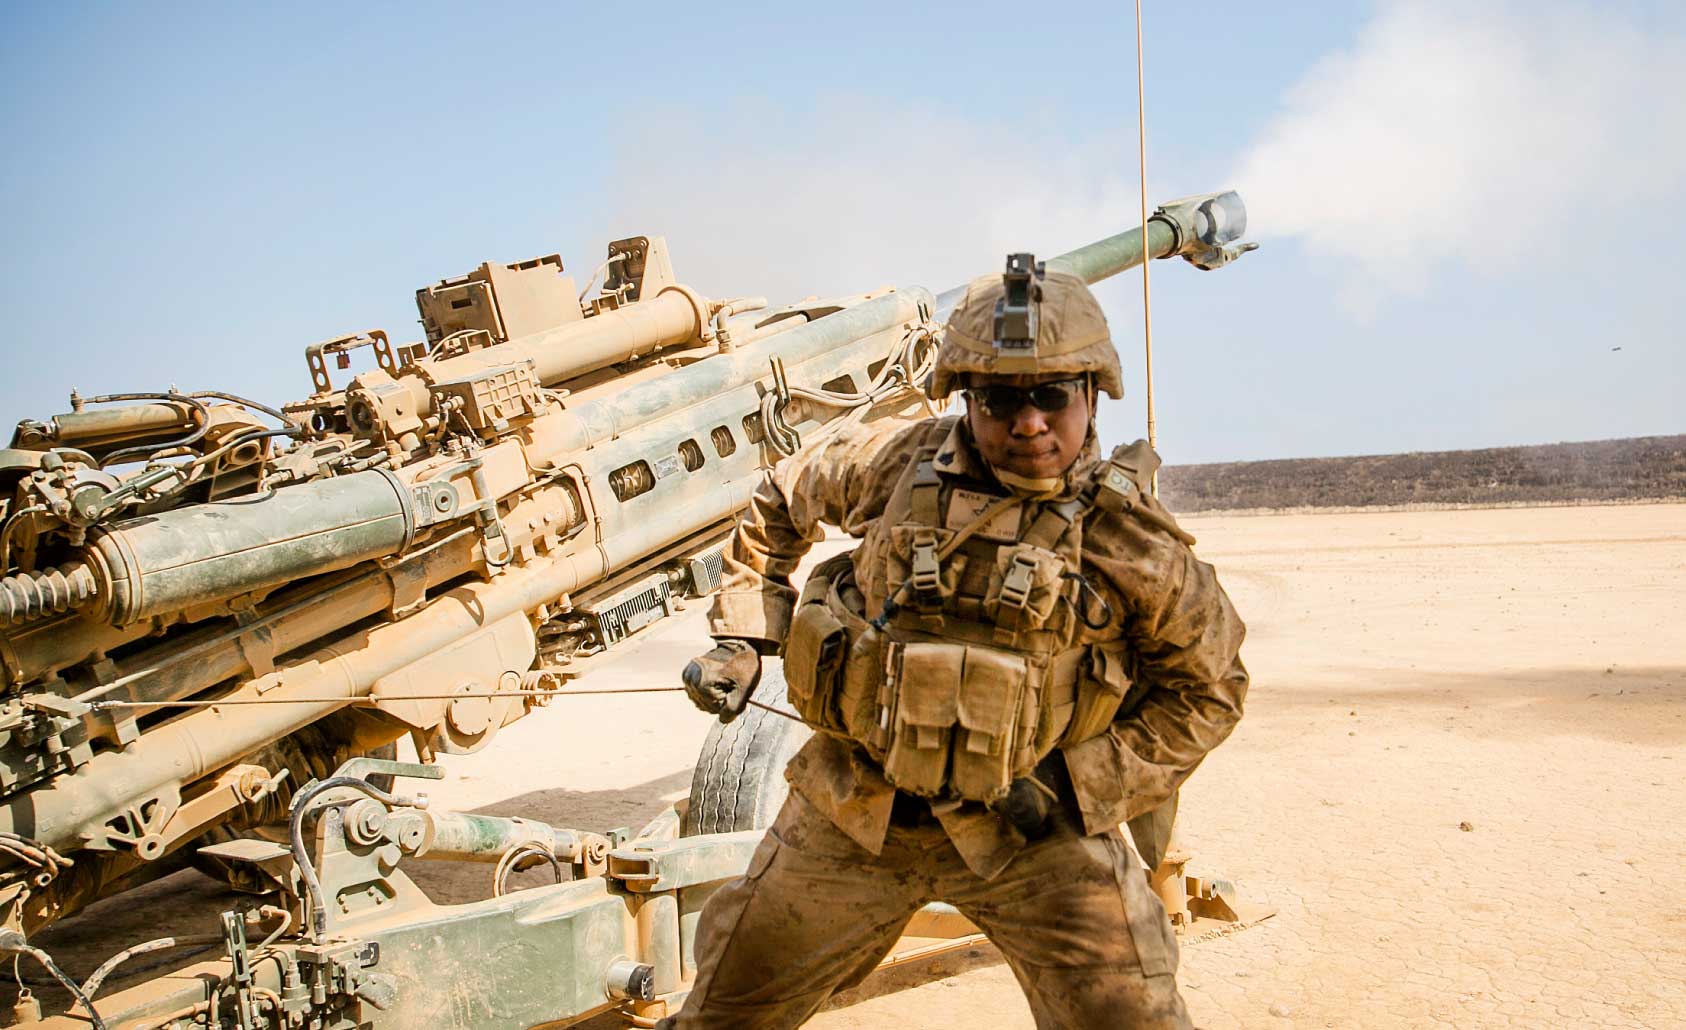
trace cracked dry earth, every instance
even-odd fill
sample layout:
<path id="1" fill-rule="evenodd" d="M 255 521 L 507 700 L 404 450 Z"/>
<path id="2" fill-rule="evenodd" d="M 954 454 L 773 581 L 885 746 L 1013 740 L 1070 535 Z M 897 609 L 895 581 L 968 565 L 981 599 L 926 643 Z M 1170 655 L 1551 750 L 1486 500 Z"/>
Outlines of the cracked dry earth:
<path id="1" fill-rule="evenodd" d="M 1198 872 L 1236 880 L 1247 898 L 1276 907 L 1275 918 L 1233 935 L 1184 946 L 1180 981 L 1200 1027 L 1686 1027 L 1686 791 L 1686 504 L 1184 519 L 1216 566 L 1251 629 L 1244 655 L 1255 679 L 1245 720 L 1184 790 L 1181 832 Z M 522 816 L 591 829 L 640 824 L 685 793 L 708 722 L 675 692 L 636 697 L 563 697 L 509 728 L 481 754 L 446 760 L 451 777 L 430 790 L 441 807 Z M 1031 1028 L 1032 1021 L 1011 974 L 987 945 L 877 974 L 810 1023 L 820 1030 Z M 168 932 L 202 932 L 233 899 L 188 871 L 97 906 L 38 939 L 80 977 L 119 946 Z M 670 686 L 684 661 L 707 645 L 699 610 L 643 632 L 637 646 L 610 655 L 589 680 L 592 688 Z M 423 862 L 405 866 L 439 902 L 485 897 L 487 868 Z M 608 1015 L 588 1022 L 589 1030 L 623 1026 Z"/>

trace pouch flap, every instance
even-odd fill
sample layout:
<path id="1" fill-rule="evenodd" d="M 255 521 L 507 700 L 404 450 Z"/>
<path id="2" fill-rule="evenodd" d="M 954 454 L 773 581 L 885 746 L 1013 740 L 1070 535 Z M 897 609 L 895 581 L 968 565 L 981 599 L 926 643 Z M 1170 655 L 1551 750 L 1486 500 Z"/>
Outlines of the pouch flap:
<path id="1" fill-rule="evenodd" d="M 965 666 L 957 710 L 958 722 L 972 733 L 986 735 L 998 741 L 1009 734 L 1018 715 L 1027 674 L 1027 664 L 1023 657 L 989 648 L 974 646 L 966 648 Z"/>
<path id="2" fill-rule="evenodd" d="M 838 662 L 843 656 L 844 627 L 824 604 L 810 604 L 800 607 L 793 621 L 785 644 L 784 655 L 786 669 L 793 666 L 819 668 Z"/>
<path id="3" fill-rule="evenodd" d="M 808 604 L 798 608 L 785 642 L 783 664 L 789 700 L 804 720 L 817 727 L 831 728 L 833 720 L 829 711 L 844 658 L 847 638 L 844 627 L 824 604 Z"/>
<path id="4" fill-rule="evenodd" d="M 1050 619 L 1066 586 L 1063 575 L 1067 567 L 1065 559 L 1055 552 L 1034 545 L 1023 543 L 998 549 L 995 558 L 995 568 L 985 600 L 986 611 L 996 620 L 1014 629 L 1038 629 Z"/>
<path id="5" fill-rule="evenodd" d="M 1103 733 L 1122 709 L 1127 700 L 1131 681 L 1126 669 L 1126 646 L 1118 642 L 1090 645 L 1086 672 L 1077 685 L 1076 704 L 1063 736 L 1067 745 L 1078 743 Z"/>
<path id="6" fill-rule="evenodd" d="M 1103 646 L 1097 645 L 1090 649 L 1090 677 L 1107 692 L 1123 697 L 1132 682 L 1125 668 L 1124 648 L 1120 647 Z"/>
<path id="7" fill-rule="evenodd" d="M 902 648 L 897 695 L 897 719 L 905 724 L 921 726 L 946 727 L 953 725 L 957 718 L 957 701 L 966 650 L 962 645 L 943 643 L 909 643 Z"/>

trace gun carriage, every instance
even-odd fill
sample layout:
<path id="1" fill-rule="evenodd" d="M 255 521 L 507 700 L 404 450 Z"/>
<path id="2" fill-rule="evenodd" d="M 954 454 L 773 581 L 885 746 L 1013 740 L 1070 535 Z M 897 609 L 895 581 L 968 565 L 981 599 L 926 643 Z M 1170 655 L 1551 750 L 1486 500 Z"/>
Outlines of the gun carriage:
<path id="1" fill-rule="evenodd" d="M 589 671 L 598 655 L 719 584 L 721 544 L 767 468 L 800 445 L 854 420 L 907 417 L 929 410 L 922 389 L 943 317 L 960 294 L 907 286 L 771 308 L 760 296 L 712 300 L 678 282 L 661 237 L 619 239 L 583 294 L 554 255 L 514 265 L 490 264 L 416 292 L 425 340 L 397 348 L 377 329 L 307 347 L 313 394 L 279 409 L 220 390 L 72 397 L 71 412 L 19 423 L 0 470 L 0 951 L 37 955 L 26 936 L 104 896 L 191 861 L 243 888 L 276 892 L 276 903 L 224 916 L 221 960 L 111 996 L 41 1025 L 310 1027 L 562 1025 L 619 1004 L 643 1019 L 680 994 L 691 966 L 689 929 L 710 891 L 743 869 L 761 829 L 750 825 L 688 826 L 673 812 L 634 836 L 597 834 L 525 821 L 433 811 L 394 790 L 393 777 L 438 777 L 434 755 L 470 753 Z M 1181 256 L 1206 269 L 1237 257 L 1246 215 L 1233 192 L 1168 203 L 1147 224 L 1051 260 L 1093 283 L 1152 257 Z M 434 906 L 397 866 L 417 857 L 551 863 L 560 882 L 461 906 Z M 331 370 L 366 348 L 374 365 L 338 385 Z M 408 736 L 421 764 L 372 759 Z M 241 835 L 262 826 L 286 843 Z"/>

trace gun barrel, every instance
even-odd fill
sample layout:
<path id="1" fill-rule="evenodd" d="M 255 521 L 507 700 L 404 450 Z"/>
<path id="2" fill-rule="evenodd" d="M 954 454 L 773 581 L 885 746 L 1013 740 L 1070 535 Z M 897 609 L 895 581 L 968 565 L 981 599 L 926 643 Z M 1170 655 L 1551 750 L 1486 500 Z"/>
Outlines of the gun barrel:
<path id="1" fill-rule="evenodd" d="M 1049 260 L 1048 267 L 1069 272 L 1092 284 L 1143 264 L 1144 252 L 1149 259 L 1159 259 L 1175 255 L 1178 242 L 1178 231 L 1169 221 L 1156 217 L 1149 220 L 1146 246 L 1144 248 L 1142 229 L 1137 227 L 1094 242 Z"/>
<path id="2" fill-rule="evenodd" d="M 1246 208 L 1236 191 L 1191 196 L 1162 205 L 1147 221 L 1145 242 L 1141 225 L 1049 259 L 1046 267 L 1075 274 L 1091 285 L 1142 264 L 1144 260 L 1181 256 L 1202 268 L 1217 267 L 1235 256 L 1225 248 L 1246 233 Z M 944 320 L 965 294 L 965 283 L 942 292 L 938 297 L 938 318 Z"/>

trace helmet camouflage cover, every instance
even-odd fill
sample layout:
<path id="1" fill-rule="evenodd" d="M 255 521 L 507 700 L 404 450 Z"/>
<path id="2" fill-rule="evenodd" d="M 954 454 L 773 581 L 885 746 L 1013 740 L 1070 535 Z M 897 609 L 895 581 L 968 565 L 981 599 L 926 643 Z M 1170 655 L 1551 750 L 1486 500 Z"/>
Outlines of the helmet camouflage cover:
<path id="1" fill-rule="evenodd" d="M 973 280 L 948 319 L 931 382 L 931 395 L 939 400 L 962 388 L 967 373 L 1002 374 L 1091 373 L 1098 389 L 1117 399 L 1123 395 L 1119 360 L 1100 305 L 1081 278 L 1057 269 L 1018 277 L 1028 284 L 1034 337 L 1016 346 L 1002 339 L 1002 308 L 1011 304 L 1014 259 L 1025 258 L 1035 267 L 1030 255 L 1016 255 L 1009 259 L 1009 274 L 985 276 Z"/>

